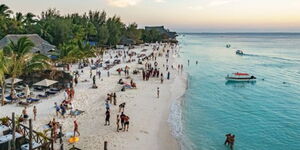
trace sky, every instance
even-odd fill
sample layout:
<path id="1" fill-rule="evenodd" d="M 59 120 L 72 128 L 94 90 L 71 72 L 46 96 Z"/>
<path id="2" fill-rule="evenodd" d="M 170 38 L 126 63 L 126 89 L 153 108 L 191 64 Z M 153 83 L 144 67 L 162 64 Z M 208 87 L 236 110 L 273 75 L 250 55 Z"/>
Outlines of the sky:
<path id="1" fill-rule="evenodd" d="M 15 12 L 23 12 L 21 13 L 31 12 L 35 14 L 39 14 L 43 11 L 49 8 L 55 8 L 59 10 L 61 14 L 74 13 L 83 13 L 89 10 L 103 10 L 107 12 L 109 16 L 117 15 L 121 17 L 122 21 L 128 24 L 135 22 L 142 28 L 146 25 L 164 25 L 165 27 L 178 32 L 300 32 L 300 0 L 0 0 L 0 3 L 3 3 L 7 5 Z"/>

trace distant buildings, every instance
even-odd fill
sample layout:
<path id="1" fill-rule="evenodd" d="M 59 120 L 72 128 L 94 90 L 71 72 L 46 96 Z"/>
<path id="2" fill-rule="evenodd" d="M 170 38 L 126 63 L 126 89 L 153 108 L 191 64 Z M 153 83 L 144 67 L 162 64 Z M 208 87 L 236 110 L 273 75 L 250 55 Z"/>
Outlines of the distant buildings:
<path id="1" fill-rule="evenodd" d="M 172 32 L 167 29 L 164 28 L 164 26 L 146 26 L 145 29 L 146 31 L 155 30 L 162 34 L 164 38 L 164 40 L 176 40 L 177 34 L 176 32 Z"/>
<path id="2" fill-rule="evenodd" d="M 52 45 L 40 37 L 39 35 L 35 34 L 9 34 L 4 37 L 4 38 L 0 40 L 0 49 L 4 48 L 6 46 L 12 41 L 15 43 L 22 37 L 26 37 L 34 43 L 34 46 L 31 51 L 34 53 L 38 53 L 43 54 L 48 56 L 52 54 L 55 50 L 56 52 L 56 46 Z"/>

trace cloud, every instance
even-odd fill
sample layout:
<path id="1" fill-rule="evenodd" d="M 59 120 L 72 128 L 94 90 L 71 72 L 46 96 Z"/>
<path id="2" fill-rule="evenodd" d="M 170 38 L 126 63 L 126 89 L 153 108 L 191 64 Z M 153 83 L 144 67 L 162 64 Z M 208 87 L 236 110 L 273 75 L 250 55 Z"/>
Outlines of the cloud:
<path id="1" fill-rule="evenodd" d="M 143 1 L 145 0 L 106 0 L 109 5 L 116 7 L 123 7 L 134 6 Z M 166 2 L 166 0 L 151 0 L 157 3 L 162 3 Z"/>
<path id="2" fill-rule="evenodd" d="M 154 0 L 155 2 L 160 3 L 167 2 L 164 0 Z"/>
<path id="3" fill-rule="evenodd" d="M 215 6 L 219 6 L 228 4 L 233 2 L 236 0 L 215 0 L 217 1 L 212 1 L 207 5 L 212 7 Z"/>
<path id="4" fill-rule="evenodd" d="M 201 10 L 205 8 L 215 7 L 224 5 L 235 2 L 237 0 L 214 0 L 206 4 L 198 5 L 193 5 L 188 7 L 189 9 L 196 10 Z"/>
<path id="5" fill-rule="evenodd" d="M 137 5 L 141 0 L 107 0 L 108 4 L 115 7 L 125 7 Z"/>

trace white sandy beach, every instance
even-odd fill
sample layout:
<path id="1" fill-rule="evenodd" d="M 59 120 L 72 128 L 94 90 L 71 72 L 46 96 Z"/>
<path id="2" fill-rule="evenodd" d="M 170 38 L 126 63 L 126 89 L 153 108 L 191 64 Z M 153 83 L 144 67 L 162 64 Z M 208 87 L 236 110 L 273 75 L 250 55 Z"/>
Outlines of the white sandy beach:
<path id="1" fill-rule="evenodd" d="M 124 72 L 120 77 L 116 71 L 117 68 L 126 64 L 117 65 L 110 69 L 110 77 L 107 77 L 106 71 L 101 71 L 103 82 L 97 78 L 96 83 L 99 89 L 92 89 L 92 80 L 89 75 L 90 67 L 85 67 L 83 73 L 80 73 L 79 83 L 75 88 L 75 97 L 73 103 L 76 109 L 86 111 L 75 119 L 79 122 L 80 141 L 74 145 L 82 150 L 96 150 L 103 149 L 104 145 L 104 141 L 108 141 L 108 150 L 175 150 L 180 148 L 176 140 L 171 134 L 168 122 L 168 116 L 170 112 L 171 103 L 184 94 L 186 86 L 183 78 L 183 74 L 177 70 L 177 55 L 173 53 L 169 59 L 169 71 L 172 73 L 170 81 L 165 78 L 163 84 L 160 83 L 160 78 L 152 78 L 148 81 L 143 81 L 141 73 L 138 75 L 133 75 L 132 70 L 138 67 L 141 68 L 145 65 L 138 65 L 137 62 L 126 63 L 130 68 L 130 76 L 137 85 L 137 89 L 128 89 L 124 92 L 120 92 L 121 85 L 117 84 L 118 80 L 122 77 L 124 81 L 129 82 L 131 81 L 124 79 Z M 64 119 L 61 117 L 55 117 L 54 101 L 60 103 L 63 99 L 63 91 L 57 95 L 48 99 L 42 100 L 42 102 L 35 104 L 38 110 L 37 121 L 33 122 L 34 126 L 34 130 L 42 131 L 44 125 L 48 123 L 53 117 L 62 124 L 64 133 L 72 133 L 73 129 L 73 122 L 75 118 L 67 117 Z M 126 102 L 125 112 L 130 118 L 129 132 L 116 132 L 116 117 L 118 113 L 119 103 Z M 117 106 L 111 105 L 111 122 L 110 126 L 104 126 L 105 116 L 105 108 L 104 104 L 107 93 L 116 92 L 117 98 Z M 19 107 L 13 104 L 0 107 L 0 116 L 10 116 L 13 111 L 20 116 L 23 107 Z M 167 63 L 165 57 L 158 57 L 157 61 L 160 69 L 166 77 L 166 69 L 162 65 Z M 67 138 L 64 138 L 65 149 L 74 146 L 67 143 Z M 28 108 L 29 116 L 32 117 L 32 113 L 33 105 Z M 158 86 L 160 89 L 160 98 L 157 98 L 156 91 Z M 76 70 L 78 65 L 73 65 L 72 70 Z M 142 50 L 142 48 L 137 48 L 136 52 Z M 86 79 L 90 82 L 80 82 Z M 104 60 L 108 59 L 108 56 L 104 56 Z M 149 47 L 147 47 L 148 51 L 153 50 Z M 170 67 L 174 64 L 174 70 Z M 97 72 L 93 70 L 93 76 Z M 149 61 L 153 63 L 155 61 Z"/>

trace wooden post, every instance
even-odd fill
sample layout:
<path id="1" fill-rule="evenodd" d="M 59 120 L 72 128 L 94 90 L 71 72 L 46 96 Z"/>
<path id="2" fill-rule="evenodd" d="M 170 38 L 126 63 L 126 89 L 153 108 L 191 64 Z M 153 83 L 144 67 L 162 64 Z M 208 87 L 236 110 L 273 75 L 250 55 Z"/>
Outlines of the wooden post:
<path id="1" fill-rule="evenodd" d="M 104 144 L 104 150 L 107 150 L 107 141 L 105 141 Z"/>
<path id="2" fill-rule="evenodd" d="M 54 135 L 54 130 L 52 126 L 51 131 L 51 140 L 52 138 L 51 143 L 51 150 L 54 150 L 54 137 L 53 133 Z"/>
<path id="3" fill-rule="evenodd" d="M 16 150 L 16 141 L 15 132 L 16 128 L 15 121 L 15 114 L 13 111 L 12 116 L 12 150 Z"/>
<path id="4" fill-rule="evenodd" d="M 64 149 L 62 136 L 63 136 L 62 128 L 62 124 L 60 127 L 60 134 L 59 132 L 60 137 L 60 141 L 61 147 L 60 145 L 60 150 L 63 150 Z"/>
<path id="5" fill-rule="evenodd" d="M 33 134 L 32 127 L 32 119 L 29 119 L 29 150 L 32 150 L 33 149 L 32 144 L 32 132 Z"/>

